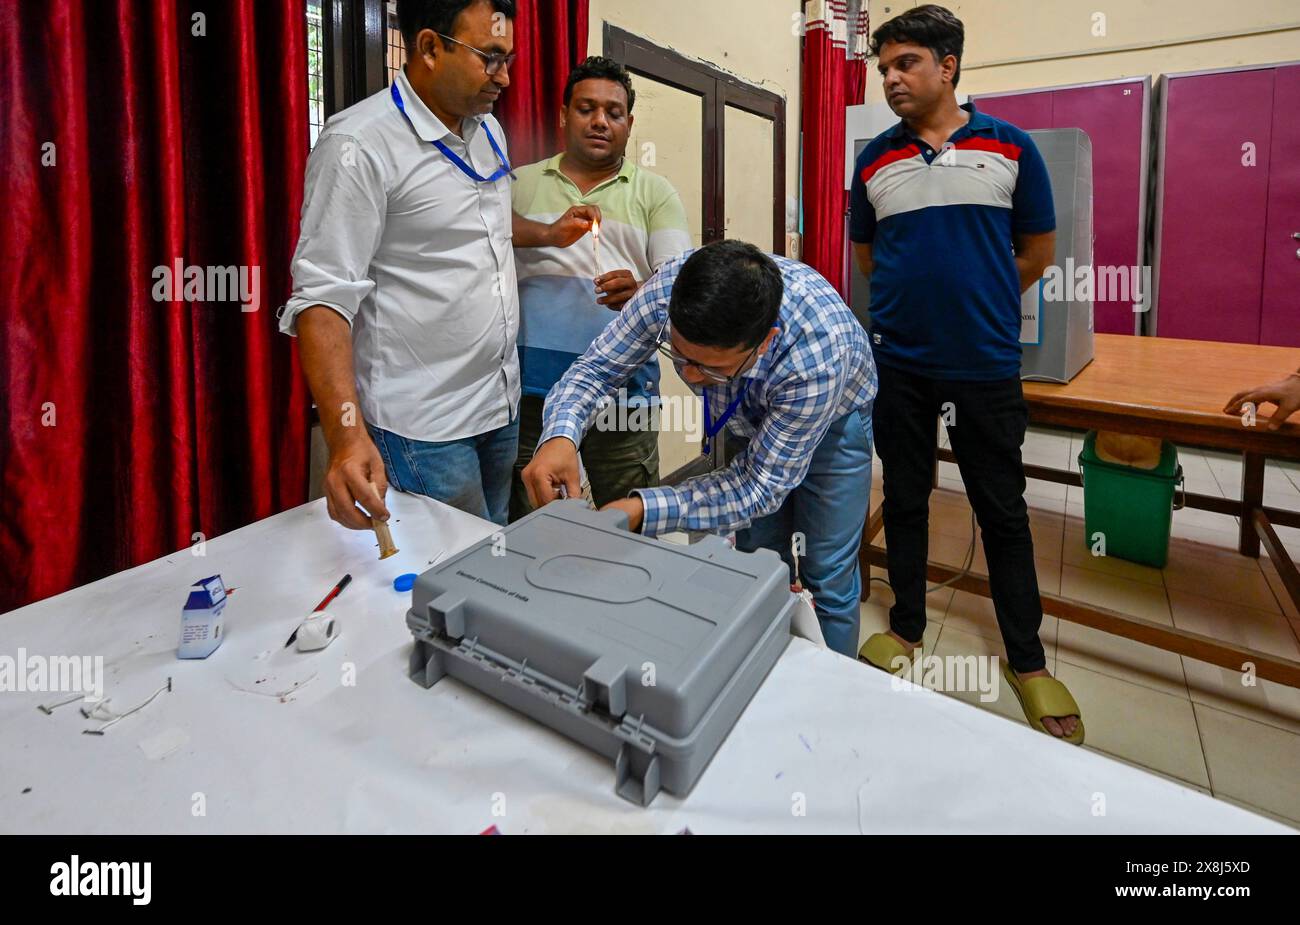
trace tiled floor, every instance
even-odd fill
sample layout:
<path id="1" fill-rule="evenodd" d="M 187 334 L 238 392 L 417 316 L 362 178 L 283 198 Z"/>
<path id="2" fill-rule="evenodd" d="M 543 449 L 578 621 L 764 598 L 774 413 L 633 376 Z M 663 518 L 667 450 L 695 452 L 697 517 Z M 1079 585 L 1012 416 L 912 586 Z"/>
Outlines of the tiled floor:
<path id="1" fill-rule="evenodd" d="M 1047 616 L 1040 630 L 1050 670 L 1068 686 L 1085 714 L 1087 746 L 1300 829 L 1300 690 L 1262 680 L 1247 686 L 1241 674 Z M 1266 555 L 1255 561 L 1236 554 L 1237 518 L 1187 508 L 1174 513 L 1169 561 L 1164 570 L 1092 554 L 1084 540 L 1082 489 L 1030 481 L 1027 490 L 1040 588 L 1046 591 L 1300 661 L 1300 618 Z M 945 588 L 931 595 L 924 651 L 938 655 L 1004 655 L 990 600 Z M 943 462 L 931 506 L 931 559 L 961 566 L 970 542 L 971 518 L 957 466 Z M 1240 460 L 1230 455 L 1179 449 L 1188 492 L 1240 498 Z M 1025 461 L 1076 470 L 1083 435 L 1034 428 L 1026 438 Z M 1300 511 L 1300 466 L 1268 463 L 1265 504 Z M 887 586 L 875 581 L 871 599 L 862 605 L 862 638 L 887 626 L 892 595 Z M 978 692 L 953 695 L 1017 722 L 1026 722 L 1013 693 L 1002 684 L 999 700 L 982 705 Z M 1300 530 L 1277 527 L 1294 561 L 1300 562 Z M 880 500 L 880 464 L 873 469 L 873 511 Z M 972 570 L 983 574 L 987 566 L 978 542 Z"/>

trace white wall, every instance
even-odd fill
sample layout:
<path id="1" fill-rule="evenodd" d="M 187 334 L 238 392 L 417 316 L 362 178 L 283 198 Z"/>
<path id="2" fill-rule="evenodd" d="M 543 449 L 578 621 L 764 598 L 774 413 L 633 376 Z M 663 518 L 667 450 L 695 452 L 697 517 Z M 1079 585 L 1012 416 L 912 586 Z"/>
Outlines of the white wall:
<path id="1" fill-rule="evenodd" d="M 1105 4 L 1092 0 L 950 0 L 944 4 L 965 23 L 965 45 L 959 89 L 970 94 L 1023 89 L 1183 71 L 1300 60 L 1300 4 L 1294 0 L 1239 0 L 1230 4 L 1215 0 L 1129 0 L 1122 4 Z M 907 9 L 920 5 L 920 0 L 870 0 L 869 9 L 872 29 Z M 872 70 L 868 86 L 868 102 L 883 101 L 879 76 Z"/>

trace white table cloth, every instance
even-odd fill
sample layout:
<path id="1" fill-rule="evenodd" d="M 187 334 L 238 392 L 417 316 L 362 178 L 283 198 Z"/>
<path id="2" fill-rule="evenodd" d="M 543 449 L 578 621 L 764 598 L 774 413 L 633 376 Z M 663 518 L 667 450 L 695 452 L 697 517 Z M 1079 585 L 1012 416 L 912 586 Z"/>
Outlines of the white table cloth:
<path id="1" fill-rule="evenodd" d="M 389 501 L 398 555 L 380 562 L 372 534 L 347 531 L 329 521 L 323 501 L 313 502 L 209 541 L 201 558 L 187 549 L 0 617 L 0 655 L 102 655 L 113 708 L 134 707 L 172 677 L 173 690 L 97 737 L 75 702 L 46 715 L 37 709 L 68 694 L 0 692 L 0 831 L 50 833 L 479 832 L 495 824 L 503 834 L 548 833 L 908 832 L 1261 833 L 1291 831 L 1263 818 L 1098 754 L 1058 743 L 1021 725 L 935 692 L 894 690 L 888 676 L 801 640 L 792 641 L 687 800 L 663 793 L 645 810 L 615 796 L 613 764 L 449 678 L 426 691 L 405 676 L 410 637 L 403 618 L 410 596 L 393 591 L 391 581 L 494 532 L 493 525 L 424 498 L 392 492 Z M 227 639 L 208 660 L 180 661 L 175 656 L 180 610 L 192 582 L 219 572 L 232 593 L 225 614 Z M 292 629 L 346 571 L 354 581 L 328 608 L 344 626 L 337 642 L 315 654 L 282 648 Z"/>

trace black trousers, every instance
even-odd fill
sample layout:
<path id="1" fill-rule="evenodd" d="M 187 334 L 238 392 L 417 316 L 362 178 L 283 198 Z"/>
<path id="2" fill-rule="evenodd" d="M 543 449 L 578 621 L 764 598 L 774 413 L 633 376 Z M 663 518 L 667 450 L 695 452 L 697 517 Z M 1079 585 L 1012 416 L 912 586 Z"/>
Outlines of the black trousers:
<path id="1" fill-rule="evenodd" d="M 937 380 L 878 365 L 879 389 L 873 412 L 874 439 L 883 468 L 883 521 L 886 538 L 889 579 L 897 601 L 889 613 L 892 631 L 912 643 L 921 640 L 926 624 L 926 564 L 928 556 L 928 505 L 937 446 L 936 418 L 942 415 L 969 499 L 983 535 L 993 603 L 1011 667 L 1021 673 L 1045 668 L 1045 654 L 1038 635 L 1042 617 L 1028 513 L 1024 498 L 1025 482 L 1021 451 L 1029 418 L 1019 378 L 985 382 Z"/>

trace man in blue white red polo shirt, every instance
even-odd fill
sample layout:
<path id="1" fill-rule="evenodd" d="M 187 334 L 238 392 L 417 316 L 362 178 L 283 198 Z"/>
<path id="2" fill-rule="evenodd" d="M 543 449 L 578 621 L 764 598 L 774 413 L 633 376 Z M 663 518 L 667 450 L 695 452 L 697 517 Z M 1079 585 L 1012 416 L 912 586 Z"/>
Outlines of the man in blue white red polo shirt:
<path id="1" fill-rule="evenodd" d="M 949 10 L 927 3 L 888 21 L 872 34 L 871 55 L 877 56 L 887 101 L 901 123 L 871 141 L 858 158 L 852 185 L 850 234 L 861 270 L 870 280 L 871 343 L 880 378 L 872 428 L 883 467 L 883 515 L 890 582 L 895 595 L 888 632 L 871 636 L 859 656 L 882 670 L 903 671 L 921 643 L 925 624 L 928 505 L 937 438 L 935 420 L 942 414 L 972 507 L 982 529 L 992 599 L 1008 656 L 1003 671 L 1033 727 L 1079 745 L 1085 732 L 1079 708 L 1065 687 L 1048 673 L 1039 633 L 1042 615 L 1027 508 L 1021 450 L 1028 419 L 1020 381 L 1020 294 L 1040 278 L 1055 253 L 1055 218 L 1049 179 L 1043 159 L 1026 132 L 955 101 L 965 30 Z"/>

